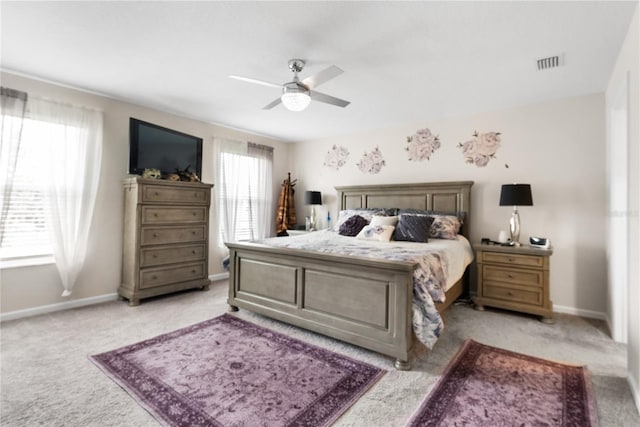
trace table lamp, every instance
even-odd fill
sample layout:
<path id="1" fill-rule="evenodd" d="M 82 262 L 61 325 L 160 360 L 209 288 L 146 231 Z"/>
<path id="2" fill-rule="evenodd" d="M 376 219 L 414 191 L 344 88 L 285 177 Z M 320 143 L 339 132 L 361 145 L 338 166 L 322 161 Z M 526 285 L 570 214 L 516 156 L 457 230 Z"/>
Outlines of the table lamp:
<path id="1" fill-rule="evenodd" d="M 520 220 L 517 208 L 519 206 L 533 206 L 531 188 L 530 184 L 507 184 L 502 185 L 499 206 L 513 206 L 513 212 L 510 221 L 510 232 L 511 244 L 515 246 L 520 246 L 519 240 L 520 232 Z"/>
<path id="2" fill-rule="evenodd" d="M 307 205 L 311 205 L 310 227 L 310 231 L 316 231 L 316 217 L 314 205 L 322 205 L 322 199 L 321 192 L 317 191 L 305 191 L 305 195 L 304 202 Z"/>

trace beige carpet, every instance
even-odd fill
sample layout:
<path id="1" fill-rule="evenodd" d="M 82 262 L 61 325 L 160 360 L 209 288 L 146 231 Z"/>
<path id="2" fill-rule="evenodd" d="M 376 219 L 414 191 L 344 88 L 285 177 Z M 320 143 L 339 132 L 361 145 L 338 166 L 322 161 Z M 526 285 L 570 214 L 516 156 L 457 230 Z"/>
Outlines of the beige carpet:
<path id="1" fill-rule="evenodd" d="M 8 322 L 1 323 L 1 391 L 0 424 L 4 426 L 157 426 L 158 422 L 88 360 L 87 355 L 107 351 L 220 315 L 226 311 L 226 282 L 216 282 L 209 292 L 193 291 L 143 301 L 139 307 L 129 307 L 126 302 L 114 302 Z M 615 427 L 640 425 L 625 376 L 626 346 L 614 343 L 608 336 L 603 322 L 560 314 L 555 325 L 544 324 L 529 316 L 497 311 L 477 312 L 467 305 L 454 305 L 447 313 L 444 333 L 432 352 L 420 348 L 413 370 L 408 372 L 394 371 L 390 358 L 273 321 L 243 310 L 234 315 L 389 370 L 387 374 L 337 421 L 335 426 L 403 426 L 466 338 L 471 338 L 487 344 L 548 359 L 586 365 L 591 372 L 600 425 Z"/>

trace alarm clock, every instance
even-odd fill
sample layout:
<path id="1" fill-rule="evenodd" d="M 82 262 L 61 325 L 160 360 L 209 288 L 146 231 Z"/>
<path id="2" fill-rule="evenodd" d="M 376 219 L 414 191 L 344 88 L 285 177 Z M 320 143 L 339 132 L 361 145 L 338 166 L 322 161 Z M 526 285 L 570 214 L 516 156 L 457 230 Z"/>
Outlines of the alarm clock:
<path id="1" fill-rule="evenodd" d="M 529 242 L 529 246 L 536 248 L 547 249 L 551 248 L 550 247 L 550 241 L 548 238 L 538 237 L 530 237 Z"/>

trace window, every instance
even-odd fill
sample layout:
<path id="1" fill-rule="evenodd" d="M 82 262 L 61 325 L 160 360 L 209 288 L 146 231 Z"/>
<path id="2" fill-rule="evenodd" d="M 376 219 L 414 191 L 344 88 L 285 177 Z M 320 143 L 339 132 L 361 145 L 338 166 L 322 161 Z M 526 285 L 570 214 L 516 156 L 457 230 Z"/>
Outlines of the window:
<path id="1" fill-rule="evenodd" d="M 23 125 L 22 137 L 14 175 L 12 191 L 8 197 L 8 210 L 5 222 L 0 229 L 1 237 L 0 256 L 2 260 L 48 255 L 52 254 L 51 239 L 45 215 L 45 197 L 42 187 L 43 180 L 46 180 L 46 171 L 48 167 L 47 150 L 41 145 L 49 142 L 40 135 L 60 135 L 60 125 L 33 120 L 25 119 Z M 16 118 L 5 116 L 4 120 L 21 120 Z"/>
<path id="2" fill-rule="evenodd" d="M 218 178 L 216 188 L 218 204 L 218 222 L 219 226 L 218 243 L 220 247 L 224 247 L 224 241 L 250 240 L 263 238 L 269 236 L 271 230 L 272 216 L 272 168 L 273 148 L 251 143 L 244 144 L 237 142 L 216 140 Z"/>
<path id="3" fill-rule="evenodd" d="M 47 219 L 45 186 L 48 182 L 51 163 L 49 144 L 69 147 L 65 154 L 73 156 L 80 151 L 68 146 L 73 141 L 77 140 L 81 129 L 48 122 L 25 118 L 23 128 L 11 193 L 8 198 L 8 210 L 6 220 L 0 229 L 0 259 L 9 260 L 32 257 L 49 256 L 53 253 L 49 225 Z M 18 119 L 5 116 L 5 120 L 18 120 Z M 72 162 L 81 160 L 72 158 Z"/>

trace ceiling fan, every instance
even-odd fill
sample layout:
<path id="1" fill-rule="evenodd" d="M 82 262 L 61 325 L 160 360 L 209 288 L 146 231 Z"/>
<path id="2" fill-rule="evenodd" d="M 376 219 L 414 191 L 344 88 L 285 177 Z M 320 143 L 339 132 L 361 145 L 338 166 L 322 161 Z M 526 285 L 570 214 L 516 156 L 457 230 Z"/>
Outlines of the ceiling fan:
<path id="1" fill-rule="evenodd" d="M 271 87 L 275 87 L 282 90 L 282 96 L 267 105 L 262 109 L 270 109 L 281 103 L 288 109 L 292 111 L 301 111 L 306 109 L 312 99 L 321 102 L 341 107 L 346 107 L 350 102 L 319 92 L 315 91 L 315 88 L 331 79 L 332 79 L 343 73 L 343 70 L 334 65 L 325 69 L 314 75 L 306 78 L 300 81 L 298 75 L 305 66 L 305 61 L 300 59 L 293 59 L 288 62 L 289 69 L 294 73 L 293 80 L 284 84 L 277 84 L 261 80 L 233 75 L 229 75 L 230 78 Z"/>

